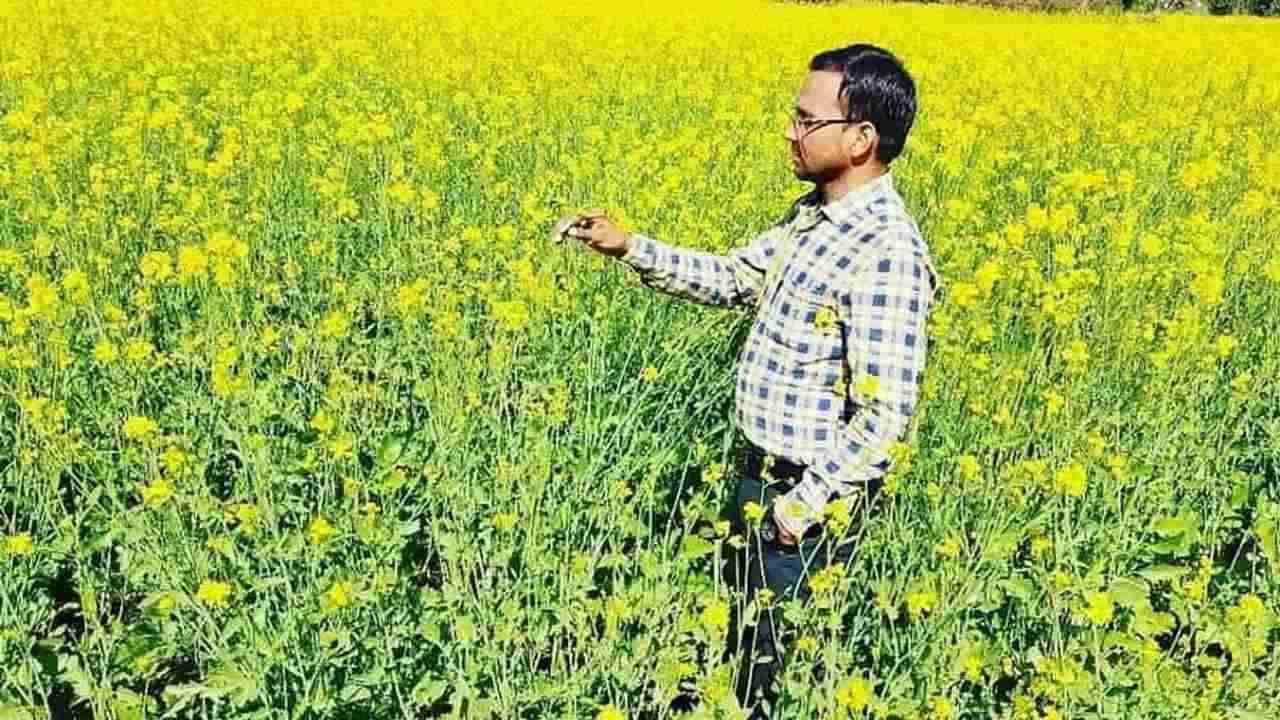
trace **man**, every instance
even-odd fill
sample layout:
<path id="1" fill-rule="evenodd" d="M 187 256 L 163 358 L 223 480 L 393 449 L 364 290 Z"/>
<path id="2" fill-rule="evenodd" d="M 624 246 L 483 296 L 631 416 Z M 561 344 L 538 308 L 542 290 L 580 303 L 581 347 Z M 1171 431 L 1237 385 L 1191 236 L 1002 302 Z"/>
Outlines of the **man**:
<path id="1" fill-rule="evenodd" d="M 828 564 L 849 562 L 853 544 L 824 531 L 824 519 L 839 497 L 843 506 L 869 501 L 891 463 L 890 446 L 905 437 L 914 411 L 926 356 L 925 323 L 938 283 L 924 239 L 895 189 L 889 166 L 902 151 L 917 108 L 914 81 L 891 52 L 859 43 L 813 56 L 796 99 L 793 117 L 785 132 L 797 178 L 814 184 L 813 190 L 795 201 L 780 222 L 724 256 L 674 247 L 640 234 L 625 232 L 598 210 L 579 215 L 565 233 L 634 268 L 645 286 L 704 304 L 752 308 L 755 318 L 737 368 L 736 421 L 746 441 L 738 480 L 735 531 L 759 530 L 726 566 L 726 577 L 744 592 L 731 628 L 729 654 L 748 644 L 738 674 L 737 693 L 744 706 L 776 695 L 770 684 L 780 669 L 774 611 L 758 613 L 754 630 L 737 631 L 742 608 L 765 586 L 776 599 L 808 597 L 807 578 Z M 766 716 L 757 702 L 754 716 Z"/>

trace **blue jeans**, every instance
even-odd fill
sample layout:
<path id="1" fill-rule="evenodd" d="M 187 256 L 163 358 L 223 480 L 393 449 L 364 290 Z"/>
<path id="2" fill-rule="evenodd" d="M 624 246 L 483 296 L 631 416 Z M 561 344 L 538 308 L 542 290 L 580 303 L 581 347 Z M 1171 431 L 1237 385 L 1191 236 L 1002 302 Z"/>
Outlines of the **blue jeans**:
<path id="1" fill-rule="evenodd" d="M 731 550 L 723 570 L 727 584 L 744 593 L 739 604 L 732 608 L 728 642 L 724 657 L 726 661 L 741 653 L 736 692 L 739 701 L 745 708 L 755 703 L 751 718 L 768 717 L 759 703 L 761 696 L 773 703 L 777 693 L 771 686 L 783 667 L 777 648 L 782 611 L 774 606 L 756 614 L 755 624 L 741 624 L 741 612 L 761 588 L 769 588 L 774 594 L 772 605 L 791 598 L 805 600 L 811 593 L 806 581 L 811 575 L 833 563 L 849 563 L 855 543 L 838 544 L 818 525 L 795 546 L 765 543 L 760 537 L 758 529 L 748 530 L 742 515 L 744 505 L 751 500 L 768 509 L 775 497 L 786 492 L 790 486 L 783 482 L 766 483 L 739 470 L 736 500 L 731 521 L 734 531 L 749 539 L 743 548 Z M 758 663 L 757 658 L 771 658 Z"/>

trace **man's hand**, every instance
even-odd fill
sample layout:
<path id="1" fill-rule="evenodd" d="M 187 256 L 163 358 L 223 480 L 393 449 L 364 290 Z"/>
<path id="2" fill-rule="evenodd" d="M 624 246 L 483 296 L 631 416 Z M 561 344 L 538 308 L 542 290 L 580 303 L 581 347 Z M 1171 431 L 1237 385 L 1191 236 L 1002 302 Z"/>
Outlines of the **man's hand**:
<path id="1" fill-rule="evenodd" d="M 626 233 L 600 209 L 594 209 L 565 219 L 560 222 L 567 225 L 561 234 L 581 240 L 590 248 L 602 254 L 616 258 L 626 254 L 629 248 Z"/>
<path id="2" fill-rule="evenodd" d="M 776 513 L 771 513 L 771 517 L 776 527 L 778 543 L 785 546 L 796 546 L 799 540 L 787 530 L 778 518 Z"/>

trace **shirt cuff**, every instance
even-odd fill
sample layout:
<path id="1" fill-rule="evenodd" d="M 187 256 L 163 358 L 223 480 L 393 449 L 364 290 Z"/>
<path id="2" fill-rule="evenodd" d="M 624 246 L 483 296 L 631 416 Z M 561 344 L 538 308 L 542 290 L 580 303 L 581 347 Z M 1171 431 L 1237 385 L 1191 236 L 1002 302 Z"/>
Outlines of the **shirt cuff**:
<path id="1" fill-rule="evenodd" d="M 631 233 L 627 237 L 628 251 L 617 259 L 638 271 L 644 271 L 652 269 L 655 265 L 657 253 L 654 240 L 638 233 Z"/>
<path id="2" fill-rule="evenodd" d="M 794 487 L 787 493 L 776 498 L 775 503 L 774 515 L 780 525 L 798 540 L 815 524 L 822 520 L 826 504 L 814 505 L 807 498 L 828 496 L 825 491 L 815 492 L 809 491 L 813 486 L 823 487 L 820 481 L 806 468 L 801 482 Z"/>

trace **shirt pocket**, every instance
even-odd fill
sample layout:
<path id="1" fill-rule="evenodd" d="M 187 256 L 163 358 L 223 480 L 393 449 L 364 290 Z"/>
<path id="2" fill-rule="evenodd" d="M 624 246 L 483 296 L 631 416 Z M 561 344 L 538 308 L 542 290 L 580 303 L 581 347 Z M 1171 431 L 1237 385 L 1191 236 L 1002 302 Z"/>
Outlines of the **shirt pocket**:
<path id="1" fill-rule="evenodd" d="M 843 355 L 843 338 L 842 325 L 836 297 L 826 279 L 814 273 L 811 268 L 797 266 L 788 269 L 781 281 L 775 313 L 776 322 L 771 329 L 775 341 L 791 349 L 797 356 L 797 364 L 839 362 Z"/>

